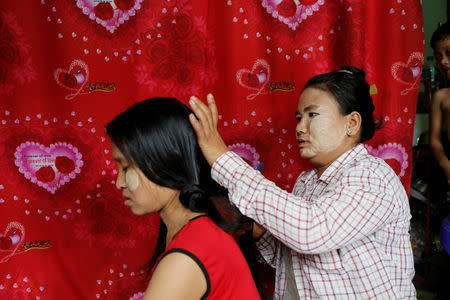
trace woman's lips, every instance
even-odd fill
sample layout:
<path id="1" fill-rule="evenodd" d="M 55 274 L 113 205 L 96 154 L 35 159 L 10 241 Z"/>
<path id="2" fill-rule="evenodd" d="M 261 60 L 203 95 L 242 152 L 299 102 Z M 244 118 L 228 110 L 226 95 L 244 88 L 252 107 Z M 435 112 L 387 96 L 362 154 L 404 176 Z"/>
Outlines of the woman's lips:
<path id="1" fill-rule="evenodd" d="M 121 196 L 124 198 L 124 205 L 129 205 L 131 202 L 131 198 L 128 197 L 124 195 Z"/>
<path id="2" fill-rule="evenodd" d="M 302 140 L 297 140 L 299 148 L 303 147 L 307 142 L 308 141 Z"/>

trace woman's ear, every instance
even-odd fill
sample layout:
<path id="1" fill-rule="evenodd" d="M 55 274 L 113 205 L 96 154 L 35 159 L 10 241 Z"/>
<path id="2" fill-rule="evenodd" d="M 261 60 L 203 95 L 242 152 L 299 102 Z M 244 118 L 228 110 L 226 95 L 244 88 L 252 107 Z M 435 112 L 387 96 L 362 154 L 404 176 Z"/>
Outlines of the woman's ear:
<path id="1" fill-rule="evenodd" d="M 354 111 L 352 112 L 346 116 L 347 120 L 347 135 L 351 137 L 359 137 L 360 135 L 362 119 L 360 114 L 358 112 Z"/>

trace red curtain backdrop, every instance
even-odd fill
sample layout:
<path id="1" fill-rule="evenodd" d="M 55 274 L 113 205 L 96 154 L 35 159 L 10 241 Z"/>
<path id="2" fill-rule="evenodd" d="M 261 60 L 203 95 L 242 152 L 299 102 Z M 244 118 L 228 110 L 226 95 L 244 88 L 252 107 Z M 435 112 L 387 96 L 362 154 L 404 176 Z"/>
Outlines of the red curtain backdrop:
<path id="1" fill-rule="evenodd" d="M 307 79 L 316 74 L 334 70 L 349 64 L 365 69 L 376 107 L 375 115 L 383 117 L 384 126 L 366 146 L 371 153 L 386 160 L 397 173 L 408 192 L 410 186 L 412 138 L 417 96 L 423 59 L 424 42 L 421 0 L 360 1 L 352 0 L 223 0 L 205 1 L 183 0 L 19 0 L 0 2 L 0 207 L 0 299 L 140 299 L 145 288 L 142 265 L 152 256 L 160 219 L 155 215 L 135 218 L 124 205 L 114 186 L 116 169 L 112 162 L 104 126 L 110 119 L 136 101 L 155 96 L 173 96 L 187 103 L 191 94 L 204 99 L 208 92 L 215 94 L 220 114 L 220 129 L 230 147 L 282 188 L 290 190 L 299 173 L 310 166 L 300 159 L 295 139 L 295 110 L 300 92 Z"/>

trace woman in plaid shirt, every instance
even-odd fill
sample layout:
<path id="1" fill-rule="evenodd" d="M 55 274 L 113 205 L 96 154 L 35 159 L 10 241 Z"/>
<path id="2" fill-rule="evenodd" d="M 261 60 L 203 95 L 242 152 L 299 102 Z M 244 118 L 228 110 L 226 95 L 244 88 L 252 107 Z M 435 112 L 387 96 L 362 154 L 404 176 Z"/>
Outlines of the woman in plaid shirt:
<path id="1" fill-rule="evenodd" d="M 414 273 L 414 263 L 408 230 L 411 218 L 407 194 L 395 172 L 381 159 L 369 155 L 361 143 L 373 137 L 376 126 L 373 116 L 374 106 L 363 71 L 353 67 L 343 67 L 340 71 L 315 76 L 307 82 L 301 94 L 296 112 L 297 124 L 295 131 L 301 156 L 307 159 L 316 167 L 299 175 L 292 193 L 282 190 L 255 170 L 236 154 L 229 151 L 217 130 L 218 113 L 212 94 L 207 97 L 208 107 L 193 96 L 189 102 L 197 117 L 190 115 L 190 121 L 196 131 L 199 143 L 206 158 L 212 167 L 212 177 L 229 190 L 229 199 L 246 215 L 255 220 L 254 236 L 263 258 L 276 269 L 275 299 L 415 299 L 416 295 L 412 280 Z"/>

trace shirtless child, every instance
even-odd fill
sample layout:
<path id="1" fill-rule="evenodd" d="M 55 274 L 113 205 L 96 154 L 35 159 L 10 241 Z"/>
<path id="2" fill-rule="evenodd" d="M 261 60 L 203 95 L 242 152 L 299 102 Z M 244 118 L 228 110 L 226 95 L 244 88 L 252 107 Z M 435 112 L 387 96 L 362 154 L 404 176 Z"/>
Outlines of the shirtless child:
<path id="1" fill-rule="evenodd" d="M 444 88 L 435 92 L 431 103 L 430 112 L 430 147 L 439 165 L 444 171 L 448 184 L 450 184 L 450 146 L 450 88 Z M 438 27 L 438 28 L 433 34 L 431 40 L 431 46 L 433 49 L 439 71 L 448 79 L 450 80 L 450 23 L 446 23 Z"/>

